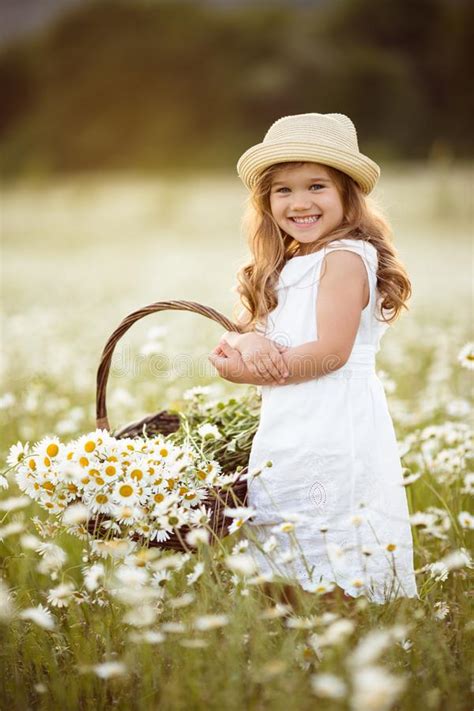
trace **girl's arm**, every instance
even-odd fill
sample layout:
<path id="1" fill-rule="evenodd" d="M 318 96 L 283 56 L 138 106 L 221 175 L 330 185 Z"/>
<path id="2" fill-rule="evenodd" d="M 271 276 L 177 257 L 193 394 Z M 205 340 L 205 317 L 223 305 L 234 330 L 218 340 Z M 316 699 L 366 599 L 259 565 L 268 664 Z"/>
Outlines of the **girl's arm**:
<path id="1" fill-rule="evenodd" d="M 369 291 L 366 269 L 360 256 L 350 251 L 338 250 L 329 253 L 324 259 L 321 271 L 322 276 L 318 287 L 317 308 L 317 326 L 318 340 L 308 342 L 296 347 L 290 348 L 282 355 L 290 373 L 284 384 L 294 384 L 326 375 L 343 366 L 350 356 L 358 330 L 362 311 L 368 303 Z"/>

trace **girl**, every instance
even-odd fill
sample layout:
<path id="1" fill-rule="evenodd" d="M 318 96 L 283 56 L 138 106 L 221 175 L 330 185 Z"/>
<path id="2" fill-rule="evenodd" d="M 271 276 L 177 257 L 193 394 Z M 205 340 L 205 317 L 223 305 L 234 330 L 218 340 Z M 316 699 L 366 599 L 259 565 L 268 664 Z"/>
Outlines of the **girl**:
<path id="1" fill-rule="evenodd" d="M 256 512 L 247 524 L 253 533 L 248 546 L 266 580 L 275 575 L 296 581 L 305 590 L 322 592 L 339 586 L 346 595 L 356 597 L 363 593 L 371 600 L 380 604 L 394 597 L 418 597 L 413 566 L 413 546 L 408 509 L 396 439 L 383 388 L 375 370 L 375 357 L 382 335 L 400 313 L 411 293 L 410 281 L 392 243 L 389 226 L 367 198 L 380 176 L 379 166 L 359 151 L 356 130 L 346 115 L 309 113 L 282 117 L 271 126 L 261 143 L 246 150 L 237 163 L 238 175 L 251 192 L 246 222 L 252 260 L 238 272 L 238 292 L 244 309 L 240 332 L 227 332 L 209 358 L 221 376 L 230 381 L 261 386 L 261 416 L 249 458 L 248 503 Z"/>

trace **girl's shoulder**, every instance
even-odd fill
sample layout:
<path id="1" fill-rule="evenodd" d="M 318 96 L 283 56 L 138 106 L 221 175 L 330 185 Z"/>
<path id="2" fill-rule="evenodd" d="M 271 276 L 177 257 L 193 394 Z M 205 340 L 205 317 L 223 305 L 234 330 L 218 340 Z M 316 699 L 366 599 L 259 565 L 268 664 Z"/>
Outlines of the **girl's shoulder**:
<path id="1" fill-rule="evenodd" d="M 376 266 L 378 259 L 378 255 L 376 247 L 371 243 L 364 239 L 342 238 L 342 239 L 331 241 L 325 248 L 325 252 L 341 249 L 346 249 L 358 253 Z"/>

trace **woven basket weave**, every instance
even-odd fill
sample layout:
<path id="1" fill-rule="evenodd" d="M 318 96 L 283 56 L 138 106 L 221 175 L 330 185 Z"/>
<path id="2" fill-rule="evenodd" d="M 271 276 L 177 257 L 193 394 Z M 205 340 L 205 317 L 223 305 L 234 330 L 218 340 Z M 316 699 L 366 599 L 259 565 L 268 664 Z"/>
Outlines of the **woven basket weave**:
<path id="1" fill-rule="evenodd" d="M 104 348 L 97 373 L 96 396 L 96 427 L 110 431 L 106 402 L 106 391 L 111 362 L 115 347 L 120 339 L 132 325 L 149 314 L 167 310 L 191 311 L 211 319 L 230 331 L 242 332 L 239 327 L 216 310 L 191 301 L 172 300 L 156 302 L 131 313 L 122 321 L 109 338 Z M 247 466 L 243 466 L 237 481 L 227 487 L 215 487 L 215 495 L 201 501 L 211 513 L 209 524 L 212 533 L 211 544 L 226 535 L 229 518 L 224 516 L 223 511 L 225 507 L 231 508 L 246 505 L 247 483 L 243 477 L 247 471 Z M 177 431 L 181 425 L 179 415 L 162 410 L 131 423 L 111 433 L 116 438 L 151 436 L 158 434 L 167 435 Z M 146 540 L 136 534 L 132 539 L 150 546 L 175 550 L 190 550 L 183 540 L 190 527 L 182 526 L 178 532 L 173 532 L 168 540 L 159 542 Z M 89 520 L 88 527 L 90 534 L 102 539 L 108 532 L 100 525 L 109 518 L 103 514 Z M 235 457 L 230 454 L 228 460 L 224 458 L 219 460 L 222 470 L 227 473 L 235 471 Z"/>

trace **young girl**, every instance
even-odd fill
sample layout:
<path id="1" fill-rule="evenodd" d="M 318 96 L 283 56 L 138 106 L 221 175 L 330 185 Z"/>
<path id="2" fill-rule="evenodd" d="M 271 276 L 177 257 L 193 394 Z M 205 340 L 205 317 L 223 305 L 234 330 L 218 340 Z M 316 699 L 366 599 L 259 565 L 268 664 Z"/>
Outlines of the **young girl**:
<path id="1" fill-rule="evenodd" d="M 251 192 L 246 223 L 252 260 L 238 272 L 239 291 L 245 317 L 239 321 L 243 333 L 227 332 L 209 358 L 221 376 L 232 382 L 261 385 L 261 416 L 249 458 L 248 503 L 256 512 L 247 524 L 253 532 L 248 548 L 268 580 L 274 575 L 297 581 L 304 590 L 321 591 L 338 586 L 353 598 L 363 593 L 372 601 L 382 603 L 397 596 L 418 597 L 413 565 L 413 548 L 408 509 L 396 439 L 383 388 L 375 369 L 375 357 L 382 335 L 400 313 L 411 293 L 410 281 L 392 243 L 389 226 L 367 198 L 380 176 L 379 166 L 359 151 L 356 130 L 346 115 L 309 113 L 282 117 L 271 126 L 261 143 L 246 150 L 237 163 L 238 175 Z"/>

